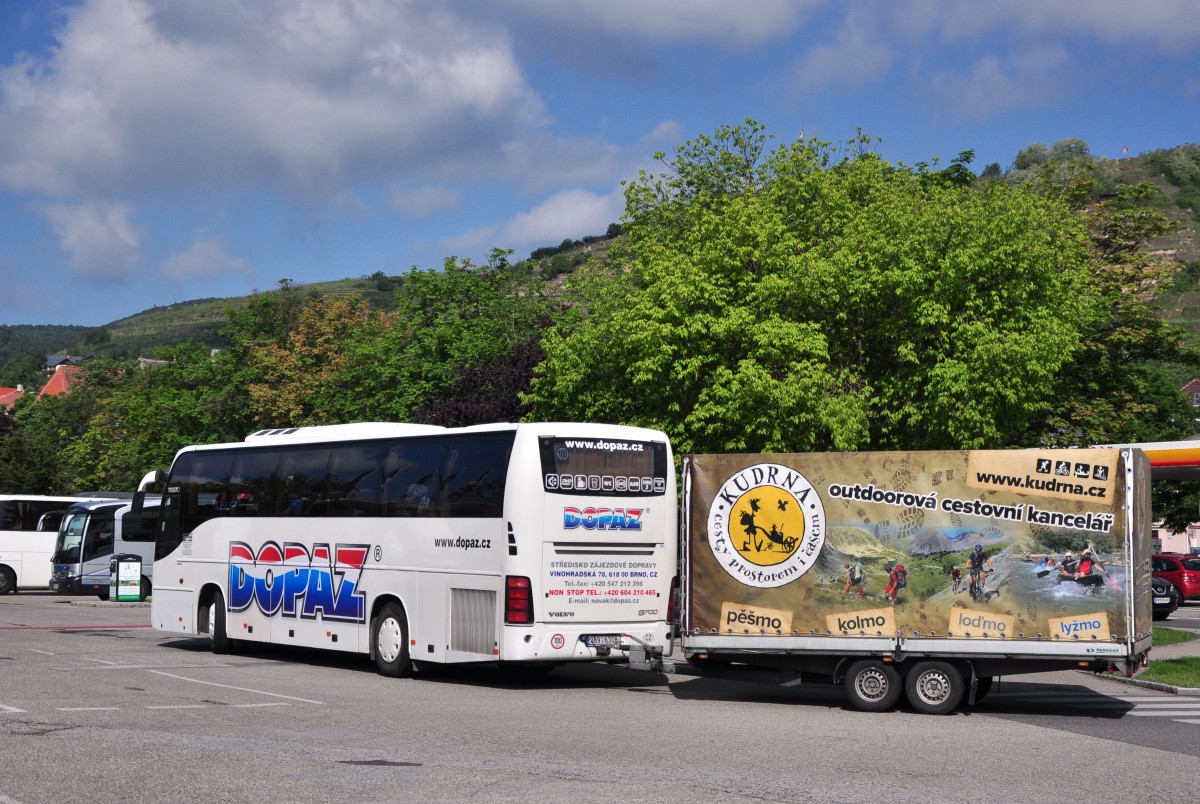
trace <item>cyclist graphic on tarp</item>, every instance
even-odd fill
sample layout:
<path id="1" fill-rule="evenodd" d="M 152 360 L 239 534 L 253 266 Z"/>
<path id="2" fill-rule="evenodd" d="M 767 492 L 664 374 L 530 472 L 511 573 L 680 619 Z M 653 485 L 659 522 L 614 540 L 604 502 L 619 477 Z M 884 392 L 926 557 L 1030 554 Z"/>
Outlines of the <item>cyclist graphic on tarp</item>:
<path id="1" fill-rule="evenodd" d="M 984 588 L 987 574 L 994 572 L 994 566 L 990 558 L 984 554 L 982 544 L 976 544 L 967 561 L 967 566 L 969 574 L 969 584 L 968 588 L 970 596 L 973 600 L 985 599 Z"/>

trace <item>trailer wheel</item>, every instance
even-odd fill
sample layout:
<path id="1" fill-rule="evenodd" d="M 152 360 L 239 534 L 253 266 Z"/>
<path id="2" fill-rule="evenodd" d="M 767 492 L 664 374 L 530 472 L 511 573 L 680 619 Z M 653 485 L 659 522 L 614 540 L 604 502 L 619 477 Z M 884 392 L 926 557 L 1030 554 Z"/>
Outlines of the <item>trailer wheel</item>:
<path id="1" fill-rule="evenodd" d="M 372 630 L 373 650 L 378 671 L 383 675 L 391 677 L 406 677 L 412 674 L 405 613 L 398 603 L 387 603 L 380 611 Z"/>
<path id="2" fill-rule="evenodd" d="M 873 660 L 860 660 L 851 665 L 845 677 L 844 684 L 850 704 L 854 708 L 860 711 L 875 712 L 887 711 L 893 707 L 901 695 L 903 685 L 900 675 L 892 665 Z"/>
<path id="3" fill-rule="evenodd" d="M 211 640 L 211 651 L 215 654 L 226 654 L 230 652 L 232 640 L 228 636 L 225 604 L 222 592 L 218 589 L 214 593 L 209 610 L 209 632 Z"/>
<path id="4" fill-rule="evenodd" d="M 961 672 L 950 664 L 938 661 L 923 661 L 916 664 L 908 673 L 905 686 L 908 700 L 917 711 L 924 714 L 940 715 L 952 712 L 963 699 L 964 686 Z"/>

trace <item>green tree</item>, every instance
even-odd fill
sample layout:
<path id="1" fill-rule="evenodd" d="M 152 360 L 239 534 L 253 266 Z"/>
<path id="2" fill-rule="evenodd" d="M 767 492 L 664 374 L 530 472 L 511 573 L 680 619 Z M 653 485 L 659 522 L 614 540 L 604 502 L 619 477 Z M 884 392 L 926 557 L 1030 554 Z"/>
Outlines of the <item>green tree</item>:
<path id="1" fill-rule="evenodd" d="M 38 356 L 22 353 L 15 355 L 6 362 L 0 372 L 0 385 L 11 387 L 22 385 L 27 393 L 33 393 L 45 382 L 45 376 L 42 369 L 46 362 L 44 355 Z"/>
<path id="2" fill-rule="evenodd" d="M 561 416 L 657 426 L 667 431 L 681 451 L 998 447 L 1019 442 L 1034 418 L 1049 407 L 1056 373 L 1079 346 L 1081 322 L 1094 316 L 1084 225 L 1062 202 L 1022 188 L 991 183 L 979 191 L 959 180 L 970 152 L 964 152 L 948 182 L 880 160 L 863 135 L 839 147 L 811 140 L 768 150 L 762 126 L 750 121 L 676 148 L 662 175 L 643 174 L 626 188 L 625 247 L 614 249 L 615 268 L 582 272 L 574 284 L 575 308 L 544 341 L 546 356 L 527 401 L 536 417 Z"/>
<path id="3" fill-rule="evenodd" d="M 183 344 L 158 352 L 165 365 L 129 366 L 118 377 L 108 393 L 99 399 L 86 431 L 65 448 L 78 484 L 94 488 L 133 489 L 147 471 L 168 468 L 177 450 L 191 444 L 241 440 L 251 428 L 246 410 L 231 407 L 226 403 L 231 393 L 229 385 L 237 375 L 225 356 L 212 354 L 195 344 Z"/>

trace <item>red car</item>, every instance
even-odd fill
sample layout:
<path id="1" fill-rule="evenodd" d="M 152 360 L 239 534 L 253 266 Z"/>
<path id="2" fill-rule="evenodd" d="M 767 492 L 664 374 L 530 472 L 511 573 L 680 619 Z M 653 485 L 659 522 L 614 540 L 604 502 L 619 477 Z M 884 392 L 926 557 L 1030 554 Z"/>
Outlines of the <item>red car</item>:
<path id="1" fill-rule="evenodd" d="M 1153 575 L 1168 581 L 1179 591 L 1181 601 L 1200 598 L 1200 556 L 1193 555 L 1165 553 L 1154 555 L 1152 561 Z"/>

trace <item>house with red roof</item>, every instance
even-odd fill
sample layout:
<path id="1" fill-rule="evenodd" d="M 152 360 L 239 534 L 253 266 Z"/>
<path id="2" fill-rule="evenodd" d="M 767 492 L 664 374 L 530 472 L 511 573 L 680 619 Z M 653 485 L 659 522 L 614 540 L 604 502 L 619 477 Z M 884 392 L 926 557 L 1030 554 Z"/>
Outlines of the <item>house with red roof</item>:
<path id="1" fill-rule="evenodd" d="M 63 362 L 54 367 L 54 372 L 38 394 L 37 400 L 47 396 L 58 396 L 68 393 L 80 379 L 80 366 Z"/>
<path id="2" fill-rule="evenodd" d="M 24 394 L 24 386 L 19 384 L 15 388 L 7 387 L 0 387 L 0 408 L 11 409 L 15 404 Z"/>

